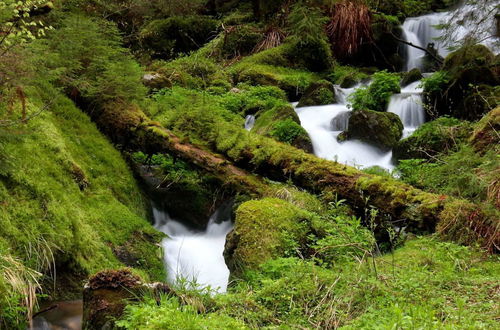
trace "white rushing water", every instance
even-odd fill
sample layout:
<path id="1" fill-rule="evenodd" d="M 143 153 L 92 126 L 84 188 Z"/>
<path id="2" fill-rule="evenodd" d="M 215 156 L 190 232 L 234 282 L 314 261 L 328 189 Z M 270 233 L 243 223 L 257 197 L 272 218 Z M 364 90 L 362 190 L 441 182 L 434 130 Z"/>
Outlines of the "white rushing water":
<path id="1" fill-rule="evenodd" d="M 245 126 L 244 126 L 247 131 L 251 131 L 255 124 L 255 116 L 253 115 L 247 115 L 245 119 Z"/>
<path id="2" fill-rule="evenodd" d="M 178 285 L 184 282 L 188 287 L 201 289 L 208 286 L 219 293 L 226 292 L 229 276 L 229 270 L 225 263 L 223 254 L 226 237 L 233 227 L 231 219 L 231 205 L 225 204 L 210 217 L 206 231 L 202 232 L 192 230 L 180 222 L 173 219 L 165 212 L 153 207 L 153 212 L 156 228 L 169 236 L 162 241 L 167 274 L 169 283 Z"/>
<path id="3" fill-rule="evenodd" d="M 296 112 L 300 118 L 301 124 L 308 133 L 312 142 L 315 155 L 322 158 L 335 161 L 352 166 L 363 167 L 379 166 L 386 169 L 391 169 L 395 166 L 392 163 L 392 152 L 385 152 L 369 144 L 356 140 L 341 142 L 337 142 L 337 136 L 347 128 L 351 110 L 347 106 L 347 102 L 348 96 L 354 92 L 357 87 L 348 89 L 343 89 L 336 86 L 336 94 L 339 104 L 295 108 Z"/>
<path id="4" fill-rule="evenodd" d="M 466 38 L 471 38 L 490 48 L 494 53 L 500 53 L 500 39 L 496 34 L 496 22 L 495 15 L 497 11 L 494 7 L 499 5 L 493 1 L 485 5 L 480 1 L 475 4 L 463 4 L 452 10 L 445 12 L 433 13 L 426 15 L 406 19 L 402 27 L 405 40 L 420 47 L 427 48 L 428 44 L 433 43 L 439 55 L 444 57 L 450 53 L 450 47 L 455 47 L 463 43 Z M 416 68 L 423 69 L 423 60 L 425 52 L 414 47 L 407 46 L 407 58 L 406 69 L 409 70 Z M 446 41 L 441 38 L 444 32 L 441 28 L 444 24 L 451 24 L 453 29 L 449 29 Z"/>
<path id="5" fill-rule="evenodd" d="M 425 123 L 425 113 L 422 96 L 423 90 L 420 86 L 421 81 L 417 81 L 403 88 L 402 89 L 400 94 L 396 94 L 391 97 L 387 112 L 388 111 L 397 114 L 400 118 L 404 126 L 403 137 L 408 137 L 420 126 Z"/>

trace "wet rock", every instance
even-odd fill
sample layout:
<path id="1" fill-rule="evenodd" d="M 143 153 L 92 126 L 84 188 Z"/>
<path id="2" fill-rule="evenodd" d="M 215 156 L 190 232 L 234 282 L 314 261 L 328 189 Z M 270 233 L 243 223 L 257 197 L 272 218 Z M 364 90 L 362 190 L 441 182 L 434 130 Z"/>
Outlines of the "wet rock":
<path id="1" fill-rule="evenodd" d="M 403 125 L 400 119 L 396 114 L 387 112 L 380 112 L 368 110 L 357 110 L 352 112 L 349 122 L 348 129 L 345 134 L 346 134 L 347 139 L 357 139 L 374 145 L 384 150 L 389 150 L 396 145 L 399 140 L 401 139 L 403 130 Z"/>
<path id="2" fill-rule="evenodd" d="M 113 329 L 115 320 L 119 319 L 123 314 L 125 306 L 131 302 L 137 301 L 148 292 L 155 294 L 160 292 L 167 293 L 172 292 L 168 285 L 161 283 L 146 284 L 142 283 L 140 278 L 132 273 L 130 269 L 108 270 L 100 272 L 90 278 L 88 284 L 84 287 L 83 298 L 83 329 Z"/>
<path id="3" fill-rule="evenodd" d="M 311 83 L 300 100 L 297 106 L 298 107 L 312 106 L 319 105 L 323 105 L 335 103 L 335 89 L 333 84 L 325 80 L 321 80 L 316 82 Z"/>
<path id="4" fill-rule="evenodd" d="M 445 60 L 442 68 L 447 74 L 447 80 L 437 89 L 425 90 L 425 101 L 428 107 L 439 116 L 447 115 L 466 120 L 478 120 L 486 113 L 494 108 L 499 104 L 500 92 L 496 87 L 500 82 L 500 62 L 488 48 L 482 45 L 469 46 L 464 47 L 450 54 Z"/>
<path id="5" fill-rule="evenodd" d="M 415 68 L 409 71 L 410 72 L 405 73 L 401 82 L 401 86 L 404 87 L 412 83 L 420 80 L 423 78 L 422 74 L 418 68 Z"/>

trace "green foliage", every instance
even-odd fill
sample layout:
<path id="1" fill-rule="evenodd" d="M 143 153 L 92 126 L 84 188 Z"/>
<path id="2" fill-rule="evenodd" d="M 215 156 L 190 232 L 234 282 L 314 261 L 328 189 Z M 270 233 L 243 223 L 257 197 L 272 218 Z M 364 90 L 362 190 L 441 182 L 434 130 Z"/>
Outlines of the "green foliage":
<path id="1" fill-rule="evenodd" d="M 398 159 L 420 158 L 425 159 L 432 159 L 436 154 L 440 153 L 444 154 L 458 149 L 460 143 L 465 141 L 469 138 L 472 127 L 469 122 L 463 121 L 449 117 L 441 117 L 437 119 L 426 123 L 420 127 L 410 136 L 398 142 L 394 150 L 394 156 Z"/>
<path id="2" fill-rule="evenodd" d="M 18 135 L 4 141 L 4 150 L 9 155 L 8 166 L 1 169 L 0 182 L 0 216 L 2 223 L 0 230 L 0 258 L 11 258 L 21 265 L 15 267 L 41 272 L 49 276 L 53 272 L 86 275 L 102 269 L 124 266 L 115 253 L 120 251 L 145 278 L 160 280 L 164 275 L 164 270 L 155 245 L 163 236 L 154 230 L 146 219 L 148 208 L 130 170 L 120 154 L 97 129 L 87 116 L 77 109 L 71 101 L 47 84 L 38 90 L 32 88 L 28 91 L 29 113 L 38 113 L 42 107 L 48 105 L 47 109 L 32 119 L 25 125 L 17 128 Z M 3 311 L 9 310 L 12 315 L 18 312 L 19 291 L 8 285 L 8 278 L 3 275 L 7 268 L 0 269 L 0 301 L 3 320 Z M 53 270 L 54 260 L 65 268 Z"/>
<path id="3" fill-rule="evenodd" d="M 477 202 L 489 202 L 493 204 L 497 203 L 496 197 L 497 185 L 495 177 L 497 177 L 500 166 L 500 159 L 495 150 L 491 150 L 482 155 L 476 153 L 472 147 L 463 144 L 458 150 L 447 155 L 442 155 L 432 162 L 416 159 L 404 160 L 397 166 L 401 174 L 401 179 L 415 186 L 423 188 L 429 191 L 454 196 L 471 200 Z"/>
<path id="4" fill-rule="evenodd" d="M 38 38 L 45 36 L 46 32 L 52 29 L 51 25 L 46 27 L 42 20 L 32 18 L 32 12 L 40 7 L 49 6 L 46 0 L 5 0 L 0 3 L 0 31 L 2 31 L 2 37 L 0 40 L 0 57 L 2 57 L 14 47 L 30 42 Z"/>
<path id="5" fill-rule="evenodd" d="M 282 120 L 276 123 L 273 128 L 271 132 L 271 136 L 275 138 L 279 141 L 291 144 L 297 137 L 302 136 L 307 134 L 302 126 L 298 124 L 292 119 L 288 118 L 289 119 Z"/>
<path id="6" fill-rule="evenodd" d="M 39 72 L 44 81 L 53 81 L 73 94 L 78 94 L 100 105 L 111 100 L 119 100 L 129 102 L 138 101 L 144 98 L 146 94 L 146 90 L 141 81 L 143 73 L 138 64 L 132 59 L 127 50 L 120 45 L 121 38 L 115 26 L 105 21 L 71 14 L 61 20 L 57 29 L 52 33 L 50 38 L 43 40 L 33 46 L 33 51 L 37 52 L 41 67 L 48 67 L 48 72 Z"/>
<path id="7" fill-rule="evenodd" d="M 350 96 L 349 100 L 351 103 L 351 107 L 355 110 L 369 110 L 385 112 L 390 98 L 394 94 L 400 92 L 400 79 L 398 75 L 390 73 L 384 70 L 376 73 L 372 76 L 372 81 L 369 86 L 363 87 L 358 89 Z"/>
<path id="8" fill-rule="evenodd" d="M 305 62 L 308 68 L 313 71 L 323 71 L 329 69 L 332 65 L 332 55 L 325 29 L 325 25 L 328 20 L 323 14 L 319 8 L 299 2 L 293 6 L 288 18 L 289 31 L 291 35 L 289 40 L 292 44 L 291 52 L 291 56 L 297 58 L 302 58 Z"/>
<path id="9" fill-rule="evenodd" d="M 442 92 L 444 87 L 448 84 L 449 80 L 450 80 L 449 75 L 446 71 L 439 71 L 434 73 L 430 76 L 422 79 L 422 88 L 423 86 L 425 92 L 428 93 L 440 93 Z"/>
<path id="10" fill-rule="evenodd" d="M 218 22 L 211 18 L 200 16 L 175 16 L 169 18 L 152 21 L 143 28 L 140 33 L 141 45 L 145 50 L 150 49 L 150 54 L 153 58 L 170 59 L 197 49 L 206 44 L 215 33 L 218 27 Z"/>
<path id="11" fill-rule="evenodd" d="M 222 55 L 227 58 L 231 58 L 237 56 L 243 56 L 251 54 L 258 44 L 263 40 L 264 36 L 260 29 L 252 25 L 240 25 L 228 29 L 224 34 L 220 41 L 220 50 Z"/>
<path id="12" fill-rule="evenodd" d="M 163 296 L 158 300 L 150 298 L 140 305 L 127 305 L 124 318 L 116 323 L 118 327 L 126 329 L 170 329 L 174 330 L 179 329 L 225 329 L 229 330 L 238 329 L 246 329 L 247 327 L 241 322 L 231 317 L 214 313 L 210 313 L 200 314 L 193 306 L 187 305 L 182 305 L 176 297 Z"/>
<path id="13" fill-rule="evenodd" d="M 334 70 L 328 75 L 328 79 L 334 83 L 339 85 L 343 88 L 348 88 L 352 87 L 363 80 L 369 77 L 366 73 L 361 72 L 358 68 L 350 66 L 335 65 Z"/>

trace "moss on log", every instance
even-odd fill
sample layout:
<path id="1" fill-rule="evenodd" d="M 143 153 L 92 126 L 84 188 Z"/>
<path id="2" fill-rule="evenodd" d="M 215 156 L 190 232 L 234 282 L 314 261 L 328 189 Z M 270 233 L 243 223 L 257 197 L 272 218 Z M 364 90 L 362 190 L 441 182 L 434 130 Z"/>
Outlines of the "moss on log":
<path id="1" fill-rule="evenodd" d="M 126 107 L 122 107 L 116 116 L 101 116 L 98 121 L 111 137 L 126 136 L 131 138 L 123 144 L 128 147 L 151 153 L 166 152 L 187 161 L 216 176 L 236 190 L 257 196 L 265 195 L 266 186 L 261 179 L 253 174 L 258 174 L 277 181 L 285 182 L 290 180 L 297 186 L 313 193 L 321 194 L 326 201 L 342 198 L 361 213 L 369 207 L 375 207 L 386 217 L 403 224 L 410 230 L 431 232 L 437 230 L 444 235 L 464 243 L 480 242 L 487 250 L 496 251 L 500 245 L 499 221 L 493 216 L 488 216 L 479 206 L 472 203 L 447 196 L 428 193 L 391 178 L 367 174 L 347 165 L 321 159 L 290 146 L 265 137 L 254 135 L 242 129 L 221 123 L 216 135 L 210 145 L 217 153 L 186 142 L 156 123 L 149 121 L 145 115 L 137 115 L 138 108 L 132 107 L 130 111 L 136 115 L 129 115 Z M 127 125 L 121 125 L 118 117 L 127 119 Z"/>

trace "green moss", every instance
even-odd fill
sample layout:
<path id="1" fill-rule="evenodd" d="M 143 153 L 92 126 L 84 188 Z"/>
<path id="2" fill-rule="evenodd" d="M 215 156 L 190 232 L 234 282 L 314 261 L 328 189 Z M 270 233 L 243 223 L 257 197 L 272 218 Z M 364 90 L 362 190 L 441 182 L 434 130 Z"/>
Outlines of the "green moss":
<path id="1" fill-rule="evenodd" d="M 24 132 L 5 144 L 5 151 L 9 154 L 8 166 L 0 170 L 0 216 L 2 220 L 0 231 L 1 256 L 14 256 L 24 265 L 38 271 L 45 272 L 52 266 L 50 260 L 54 256 L 56 268 L 63 267 L 60 273 L 88 274 L 103 269 L 124 266 L 120 258 L 126 254 L 135 256 L 132 264 L 146 279 L 159 280 L 164 279 L 164 271 L 161 259 L 157 257 L 157 245 L 162 237 L 147 221 L 148 207 L 129 169 L 120 154 L 73 103 L 53 90 L 45 89 L 41 99 L 33 92 L 30 96 L 30 112 L 37 112 L 42 106 L 42 98 L 49 108 L 20 129 Z M 1 295 L 7 297 L 12 293 L 3 291 Z M 15 137 L 17 129 L 10 132 Z"/>
<path id="2" fill-rule="evenodd" d="M 401 86 L 405 87 L 406 86 L 412 83 L 420 80 L 423 78 L 422 74 L 418 68 L 415 68 L 409 71 L 410 72 L 405 73 L 401 82 Z"/>
<path id="3" fill-rule="evenodd" d="M 485 116 L 475 125 L 473 133 L 469 141 L 474 145 L 476 149 L 483 152 L 500 144 L 500 137 L 498 133 L 500 130 L 500 107 L 497 107 Z"/>
<path id="4" fill-rule="evenodd" d="M 222 38 L 221 38 L 219 47 L 222 56 L 226 58 L 232 58 L 232 57 L 249 55 L 264 38 L 263 34 L 257 26 L 251 25 L 237 25 L 225 31 Z"/>
<path id="5" fill-rule="evenodd" d="M 156 20 L 152 21 L 143 28 L 140 33 L 141 46 L 151 51 L 151 55 L 155 58 L 169 59 L 174 57 L 181 53 L 187 53 L 196 49 L 208 42 L 213 32 L 217 30 L 218 22 L 210 18 L 201 16 L 174 16 L 166 19 Z"/>
<path id="6" fill-rule="evenodd" d="M 295 255 L 297 249 L 300 245 L 300 241 L 303 241 L 307 232 L 307 223 L 312 217 L 311 213 L 302 210 L 285 201 L 273 198 L 267 198 L 262 200 L 245 202 L 236 210 L 235 228 L 229 240 L 236 241 L 236 246 L 230 257 L 230 266 L 234 269 L 248 269 L 255 268 L 261 264 L 273 258 L 280 256 Z"/>
<path id="7" fill-rule="evenodd" d="M 335 89 L 332 83 L 325 80 L 320 80 L 309 85 L 304 94 L 298 103 L 297 107 L 301 107 L 319 105 L 323 105 L 335 103 L 336 100 L 335 95 Z"/>
<path id="8" fill-rule="evenodd" d="M 384 149 L 390 149 L 398 143 L 402 136 L 403 126 L 398 116 L 393 113 L 372 111 L 368 110 L 356 110 L 351 115 L 349 119 L 349 124 L 347 132 L 348 139 L 358 139 L 366 142 L 371 143 Z"/>
<path id="9" fill-rule="evenodd" d="M 290 101 L 298 100 L 303 93 L 312 81 L 317 80 L 317 76 L 311 72 L 287 68 L 261 64 L 246 63 L 242 63 L 232 68 L 231 71 L 236 82 L 246 82 L 254 85 L 275 86 L 280 88 L 285 91 Z"/>
<path id="10" fill-rule="evenodd" d="M 471 127 L 470 123 L 456 119 L 447 117 L 442 117 L 432 121 L 428 122 L 420 127 L 409 137 L 398 142 L 394 149 L 394 156 L 398 159 L 408 159 L 412 158 L 419 159 L 429 159 L 440 153 L 447 153 L 451 151 L 456 150 L 460 143 L 468 138 L 470 134 Z"/>

